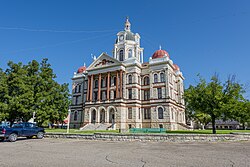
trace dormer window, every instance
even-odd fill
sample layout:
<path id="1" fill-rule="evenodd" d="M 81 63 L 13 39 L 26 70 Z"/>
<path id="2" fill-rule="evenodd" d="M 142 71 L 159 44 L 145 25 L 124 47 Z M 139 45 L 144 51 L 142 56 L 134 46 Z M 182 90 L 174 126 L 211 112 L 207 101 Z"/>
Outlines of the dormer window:
<path id="1" fill-rule="evenodd" d="M 124 50 L 120 50 L 119 53 L 119 59 L 120 61 L 124 61 Z"/>

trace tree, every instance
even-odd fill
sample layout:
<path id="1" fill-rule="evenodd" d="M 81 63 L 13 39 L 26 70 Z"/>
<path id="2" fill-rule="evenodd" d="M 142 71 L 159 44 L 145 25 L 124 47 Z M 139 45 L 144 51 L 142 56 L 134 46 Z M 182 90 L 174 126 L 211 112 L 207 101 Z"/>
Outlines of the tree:
<path id="1" fill-rule="evenodd" d="M 55 81 L 56 76 L 53 72 L 53 70 L 48 62 L 48 59 L 43 59 L 40 64 L 34 60 L 25 65 L 21 63 L 14 63 L 10 61 L 8 64 L 9 68 L 8 67 L 4 73 L 1 69 L 0 72 L 0 78 L 1 76 L 0 85 L 0 119 L 7 119 L 13 123 L 15 120 L 19 120 L 28 121 L 32 116 L 35 111 L 36 114 L 36 120 L 40 126 L 45 122 L 49 122 L 53 123 L 58 120 L 63 119 L 60 117 L 66 116 L 69 104 L 69 91 L 66 84 L 61 85 Z"/>
<path id="2" fill-rule="evenodd" d="M 27 71 L 21 63 L 16 64 L 12 62 L 8 62 L 9 69 L 6 70 L 7 79 L 8 93 L 8 95 L 7 93 L 8 99 L 7 103 L 8 107 L 9 120 L 12 124 L 16 119 L 21 120 L 28 121 L 28 117 L 29 119 L 31 117 L 30 110 L 31 107 L 33 102 L 31 85 L 29 83 L 28 85 L 29 79 L 27 75 Z"/>
<path id="3" fill-rule="evenodd" d="M 0 120 L 2 120 L 7 119 L 9 115 L 7 111 L 8 106 L 6 102 L 8 101 L 8 97 L 7 96 L 8 92 L 7 85 L 7 78 L 6 74 L 1 70 L 3 69 L 0 69 Z"/>
<path id="4" fill-rule="evenodd" d="M 236 120 L 242 124 L 243 129 L 246 129 L 246 123 L 250 122 L 250 102 L 246 100 L 242 101 L 239 101 L 236 105 L 231 118 Z"/>
<path id="5" fill-rule="evenodd" d="M 198 113 L 203 113 L 209 115 L 211 118 L 213 132 L 215 135 L 216 131 L 215 121 L 216 119 L 225 118 L 231 116 L 233 112 L 235 109 L 235 103 L 237 102 L 243 97 L 242 94 L 244 92 L 242 86 L 236 82 L 235 81 L 234 77 L 229 77 L 225 84 L 222 84 L 219 80 L 217 74 L 213 75 L 210 82 L 208 83 L 202 78 L 200 76 L 200 80 L 199 82 L 196 86 L 192 86 L 192 85 L 187 89 L 185 91 L 185 95 L 184 95 L 186 103 L 186 107 Z"/>

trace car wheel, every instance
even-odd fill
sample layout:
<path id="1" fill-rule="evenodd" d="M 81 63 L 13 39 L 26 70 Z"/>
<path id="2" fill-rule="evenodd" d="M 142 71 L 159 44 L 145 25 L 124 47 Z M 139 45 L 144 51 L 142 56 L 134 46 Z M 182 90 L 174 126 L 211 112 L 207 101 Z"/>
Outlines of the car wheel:
<path id="1" fill-rule="evenodd" d="M 38 132 L 37 137 L 38 139 L 42 139 L 44 137 L 44 133 L 42 132 Z"/>
<path id="2" fill-rule="evenodd" d="M 17 134 L 13 133 L 9 135 L 11 136 L 8 137 L 8 139 L 10 142 L 15 142 L 17 139 Z"/>
<path id="3" fill-rule="evenodd" d="M 4 141 L 4 138 L 0 138 L 0 142 Z"/>

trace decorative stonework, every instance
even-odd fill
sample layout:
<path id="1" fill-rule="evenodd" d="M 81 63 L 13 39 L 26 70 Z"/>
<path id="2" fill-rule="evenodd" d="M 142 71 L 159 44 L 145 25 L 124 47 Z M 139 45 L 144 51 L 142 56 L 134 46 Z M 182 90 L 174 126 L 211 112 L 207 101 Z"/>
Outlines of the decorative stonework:
<path id="1" fill-rule="evenodd" d="M 73 112 L 77 110 L 82 112 L 77 119 L 77 121 L 71 121 L 71 127 L 84 128 L 90 124 L 101 123 L 106 124 L 109 129 L 120 129 L 127 132 L 130 127 L 143 128 L 157 128 L 162 127 L 170 130 L 185 129 L 185 119 L 185 109 L 183 96 L 184 92 L 183 82 L 184 78 L 178 66 L 170 59 L 170 55 L 165 51 L 160 49 L 151 57 L 147 63 L 143 63 L 143 49 L 140 45 L 140 38 L 139 34 L 131 32 L 131 29 L 126 28 L 117 34 L 117 39 L 114 45 L 113 58 L 106 53 L 102 53 L 99 57 L 94 59 L 90 65 L 80 73 L 76 73 L 72 79 L 74 86 L 78 83 L 82 83 L 82 91 L 76 93 L 74 89 L 72 91 L 72 107 Z M 144 80 L 146 76 L 149 77 L 147 84 Z M 111 105 L 115 113 L 108 109 Z M 75 105 L 77 100 L 80 101 L 78 105 Z"/>
<path id="2" fill-rule="evenodd" d="M 99 62 L 99 63 L 95 65 L 95 67 L 108 65 L 111 64 L 115 63 L 114 62 L 114 61 L 103 59 L 103 60 Z"/>

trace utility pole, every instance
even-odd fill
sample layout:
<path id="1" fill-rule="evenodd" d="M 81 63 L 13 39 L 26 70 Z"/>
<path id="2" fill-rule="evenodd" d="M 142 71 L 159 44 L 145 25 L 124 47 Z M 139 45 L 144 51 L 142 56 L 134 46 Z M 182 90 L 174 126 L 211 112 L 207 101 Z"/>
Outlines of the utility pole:
<path id="1" fill-rule="evenodd" d="M 69 107 L 68 114 L 68 118 L 67 129 L 67 133 L 69 133 L 69 128 L 70 130 L 69 126 L 70 124 L 70 119 L 71 111 Z"/>

